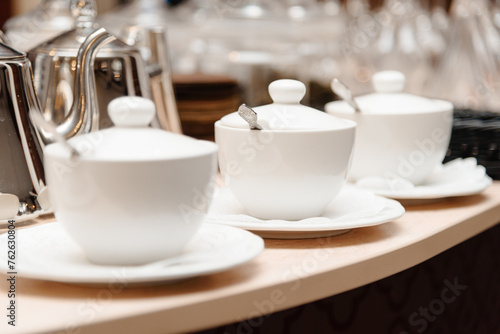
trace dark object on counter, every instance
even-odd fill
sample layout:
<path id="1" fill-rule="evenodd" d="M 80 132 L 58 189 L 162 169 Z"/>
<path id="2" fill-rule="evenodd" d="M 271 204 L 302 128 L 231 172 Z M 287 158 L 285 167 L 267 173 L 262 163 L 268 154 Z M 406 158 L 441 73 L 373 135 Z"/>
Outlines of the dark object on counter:
<path id="1" fill-rule="evenodd" d="M 179 5 L 187 1 L 181 0 L 167 0 L 165 1 L 170 7 L 174 7 Z"/>
<path id="2" fill-rule="evenodd" d="M 214 140 L 214 123 L 222 117 L 237 110 L 241 102 L 241 93 L 236 80 L 230 77 L 201 74 L 197 74 L 181 75 L 177 74 L 172 77 L 177 102 L 177 106 L 184 134 L 199 139 Z"/>
<path id="3" fill-rule="evenodd" d="M 448 152 L 444 162 L 459 158 L 473 157 L 477 159 L 479 164 L 485 167 L 489 176 L 496 180 L 500 180 L 500 113 L 483 111 L 455 109 L 452 134 Z"/>

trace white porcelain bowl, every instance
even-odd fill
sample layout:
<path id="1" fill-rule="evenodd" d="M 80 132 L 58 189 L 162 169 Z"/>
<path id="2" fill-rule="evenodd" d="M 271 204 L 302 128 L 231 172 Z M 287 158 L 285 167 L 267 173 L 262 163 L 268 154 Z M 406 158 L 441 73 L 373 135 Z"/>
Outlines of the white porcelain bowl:
<path id="1" fill-rule="evenodd" d="M 69 234 L 82 248 L 90 261 L 100 264 L 135 265 L 154 261 L 178 254 L 200 226 L 208 209 L 214 186 L 213 182 L 217 168 L 217 148 L 214 143 L 201 141 L 160 130 L 142 127 L 150 122 L 154 104 L 141 100 L 122 98 L 112 102 L 109 108 L 110 114 L 117 127 L 74 138 L 69 142 L 82 152 L 82 158 L 72 162 L 66 149 L 57 143 L 47 146 L 45 152 L 45 169 L 55 216 Z M 127 104 L 127 120 L 132 122 L 122 124 L 117 118 L 116 111 Z"/>
<path id="2" fill-rule="evenodd" d="M 261 219 L 274 219 L 297 220 L 321 215 L 327 206 L 333 201 L 344 185 L 352 152 L 356 126 L 354 122 L 332 118 L 324 113 L 298 104 L 306 92 L 302 83 L 290 80 L 280 80 L 271 84 L 270 89 L 271 96 L 275 102 L 270 105 L 254 108 L 265 130 L 250 130 L 247 124 L 234 112 L 215 123 L 215 136 L 219 149 L 219 161 L 221 172 L 229 188 L 236 198 L 245 208 L 249 214 Z"/>
<path id="3" fill-rule="evenodd" d="M 325 107 L 326 112 L 334 116 L 355 121 L 357 125 L 356 141 L 353 160 L 350 175 L 350 180 L 355 181 L 369 177 L 381 177 L 389 179 L 405 179 L 416 185 L 424 183 L 426 179 L 442 162 L 446 154 L 451 135 L 453 115 L 453 105 L 447 101 L 431 100 L 407 94 L 401 93 L 404 83 L 404 76 L 397 72 L 380 72 L 374 79 L 374 83 L 377 93 L 355 98 L 362 112 L 357 114 L 345 101 L 330 102 Z"/>

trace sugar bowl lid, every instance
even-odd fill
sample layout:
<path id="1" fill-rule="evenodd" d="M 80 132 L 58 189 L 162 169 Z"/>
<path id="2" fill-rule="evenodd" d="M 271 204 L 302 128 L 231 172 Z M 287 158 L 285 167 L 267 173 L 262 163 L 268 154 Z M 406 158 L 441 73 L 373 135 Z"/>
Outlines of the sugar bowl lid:
<path id="1" fill-rule="evenodd" d="M 408 114 L 436 112 L 452 110 L 453 106 L 450 102 L 426 98 L 421 96 L 403 93 L 406 78 L 403 73 L 396 71 L 382 71 L 373 75 L 372 82 L 376 93 L 373 93 L 357 97 L 356 96 L 355 100 L 363 114 Z M 328 103 L 325 107 L 327 112 L 333 112 L 354 113 L 353 109 L 346 101 L 336 101 Z"/>
<path id="2" fill-rule="evenodd" d="M 299 104 L 306 92 L 306 86 L 301 82 L 296 80 L 286 79 L 273 81 L 269 86 L 268 91 L 274 103 L 256 107 L 252 109 L 258 114 L 258 123 L 266 130 L 284 131 L 303 130 L 340 129 L 355 126 L 352 122 L 328 115 L 322 111 Z M 248 123 L 237 114 L 237 111 L 223 117 L 219 123 L 223 126 L 232 127 L 236 128 L 249 129 Z"/>
<path id="3" fill-rule="evenodd" d="M 125 96 L 113 100 L 108 106 L 108 113 L 115 126 L 102 130 L 71 138 L 68 142 L 80 153 L 82 159 L 89 161 L 124 162 L 170 160 L 181 159 L 210 154 L 217 152 L 217 145 L 212 142 L 199 140 L 183 135 L 176 134 L 147 126 L 153 121 L 155 113 L 155 104 L 147 98 Z M 47 146 L 52 154 L 68 156 L 69 152 L 61 145 L 56 144 Z"/>

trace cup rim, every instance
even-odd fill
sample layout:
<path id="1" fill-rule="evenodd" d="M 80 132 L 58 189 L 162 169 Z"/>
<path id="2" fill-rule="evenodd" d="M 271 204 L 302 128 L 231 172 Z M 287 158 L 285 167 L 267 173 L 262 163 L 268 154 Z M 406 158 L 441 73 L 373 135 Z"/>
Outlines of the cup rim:
<path id="1" fill-rule="evenodd" d="M 283 130 L 277 129 L 269 130 L 265 129 L 261 130 L 252 130 L 249 128 L 241 128 L 228 126 L 221 124 L 221 120 L 216 121 L 214 125 L 216 129 L 217 128 L 225 129 L 234 131 L 239 132 L 244 132 L 248 133 L 252 131 L 258 131 L 266 133 L 295 134 L 313 134 L 317 133 L 338 132 L 349 130 L 356 129 L 357 123 L 354 121 L 346 119 L 341 120 L 346 123 L 346 126 L 339 128 L 329 128 L 307 129 L 297 129 Z"/>
<path id="2" fill-rule="evenodd" d="M 106 164 L 122 164 L 139 163 L 143 164 L 152 163 L 157 163 L 173 161 L 178 161 L 194 159 L 217 154 L 218 150 L 218 145 L 213 142 L 205 140 L 199 140 L 199 142 L 206 146 L 202 152 L 192 154 L 169 157 L 152 157 L 137 159 L 132 158 L 134 157 L 126 158 L 116 158 L 104 159 L 101 157 L 98 158 L 92 155 L 87 155 L 83 154 L 77 159 L 83 162 L 88 162 Z M 71 161 L 70 152 L 65 149 L 61 143 L 53 143 L 48 145 L 44 149 L 44 155 L 52 159 L 65 160 Z"/>
<path id="3" fill-rule="evenodd" d="M 336 107 L 340 105 L 346 105 L 346 102 L 341 100 L 328 102 L 324 108 L 326 113 L 333 116 L 341 117 L 340 115 L 354 115 L 360 117 L 376 117 L 380 116 L 397 117 L 404 117 L 415 116 L 444 113 L 449 112 L 453 112 L 454 107 L 452 103 L 445 100 L 441 100 L 433 99 L 437 102 L 442 106 L 433 110 L 427 110 L 416 112 L 415 111 L 398 113 L 392 112 L 387 112 L 382 110 L 376 112 L 368 113 L 361 111 L 361 113 L 355 112 L 352 108 L 346 109 Z"/>

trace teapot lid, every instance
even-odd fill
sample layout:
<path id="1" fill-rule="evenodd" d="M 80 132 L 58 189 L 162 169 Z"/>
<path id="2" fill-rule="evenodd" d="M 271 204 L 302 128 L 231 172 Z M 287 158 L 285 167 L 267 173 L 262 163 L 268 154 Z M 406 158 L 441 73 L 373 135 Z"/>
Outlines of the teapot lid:
<path id="1" fill-rule="evenodd" d="M 97 13 L 97 8 L 95 0 L 71 0 L 71 11 L 75 21 L 75 29 L 63 33 L 54 38 L 39 45 L 29 52 L 30 54 L 37 53 L 49 54 L 56 56 L 61 56 L 76 57 L 76 56 L 81 45 L 88 36 L 99 28 L 99 26 L 96 21 Z M 124 52 L 137 50 L 135 48 L 117 39 L 109 43 L 99 51 L 98 56 L 103 56 L 103 54 L 116 54 L 116 52 Z"/>
<path id="2" fill-rule="evenodd" d="M 436 100 L 406 93 L 403 93 L 406 78 L 403 73 L 396 71 L 382 71 L 373 75 L 372 82 L 376 92 L 354 98 L 362 113 L 367 114 L 411 114 L 452 110 L 453 106 L 450 102 L 440 100 Z M 346 101 L 336 101 L 328 103 L 325 107 L 327 112 L 337 112 L 354 113 L 353 109 Z"/>
<path id="3" fill-rule="evenodd" d="M 80 48 L 86 37 L 97 29 L 85 30 L 85 34 L 81 34 L 81 32 L 76 29 L 64 33 L 46 42 L 41 44 L 29 51 L 30 56 L 31 58 L 31 54 L 49 54 L 54 56 L 69 57 L 76 57 Z M 119 54 L 138 51 L 133 47 L 117 39 L 108 43 L 98 52 L 97 57 L 103 57 L 107 55 L 115 56 Z"/>
<path id="4" fill-rule="evenodd" d="M 253 108 L 258 115 L 258 123 L 262 126 L 264 130 L 309 130 L 332 129 L 338 129 L 347 128 L 352 126 L 352 122 L 341 119 L 327 114 L 319 110 L 299 104 L 306 92 L 306 86 L 301 82 L 296 80 L 284 79 L 273 81 L 269 86 L 269 93 L 274 103 Z M 224 126 L 231 127 L 249 129 L 248 123 L 235 112 L 223 117 L 220 124 Z"/>
<path id="5" fill-rule="evenodd" d="M 80 154 L 82 159 L 89 161 L 127 162 L 144 161 L 172 160 L 210 154 L 218 150 L 215 143 L 196 139 L 183 135 L 176 134 L 159 129 L 148 127 L 155 115 L 155 104 L 147 98 L 125 96 L 113 100 L 108 106 L 108 113 L 115 126 L 104 130 L 89 133 L 71 138 L 69 142 Z M 53 144 L 46 147 L 51 154 L 67 156 L 69 152 L 61 145 Z"/>
<path id="6" fill-rule="evenodd" d="M 14 60 L 23 59 L 27 57 L 24 53 L 17 51 L 6 45 L 2 43 L 0 43 L 0 60 Z"/>

